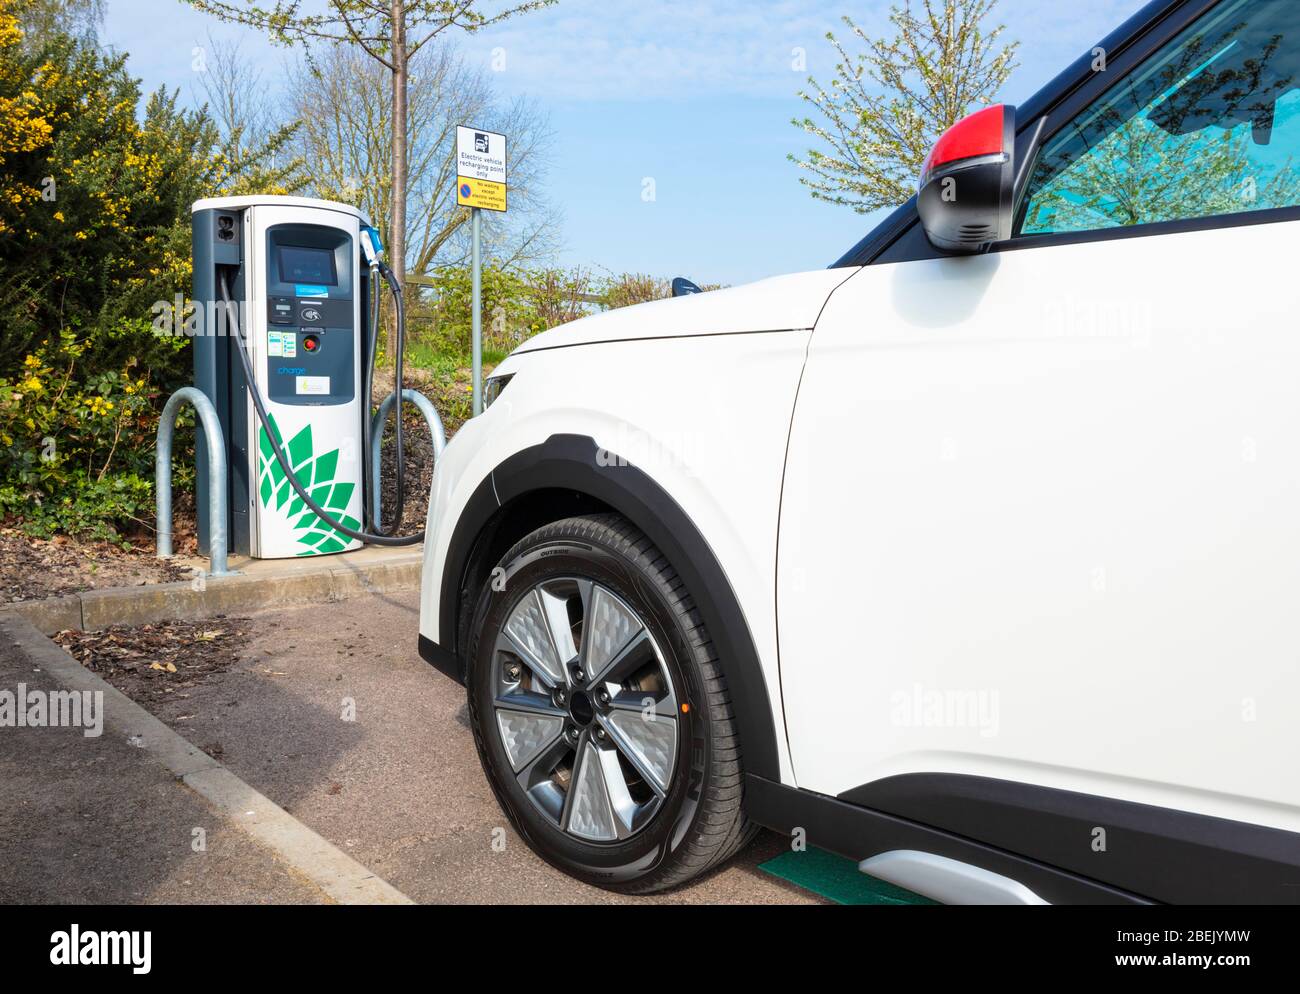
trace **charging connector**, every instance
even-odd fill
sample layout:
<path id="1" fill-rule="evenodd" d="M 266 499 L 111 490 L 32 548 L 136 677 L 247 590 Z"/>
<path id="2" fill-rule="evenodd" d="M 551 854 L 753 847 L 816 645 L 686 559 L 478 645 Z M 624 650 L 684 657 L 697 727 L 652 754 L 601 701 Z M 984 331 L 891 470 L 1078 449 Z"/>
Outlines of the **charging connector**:
<path id="1" fill-rule="evenodd" d="M 383 259 L 384 252 L 380 235 L 378 230 L 369 226 L 362 226 L 361 231 L 360 245 L 368 266 L 373 269 L 377 269 Z"/>

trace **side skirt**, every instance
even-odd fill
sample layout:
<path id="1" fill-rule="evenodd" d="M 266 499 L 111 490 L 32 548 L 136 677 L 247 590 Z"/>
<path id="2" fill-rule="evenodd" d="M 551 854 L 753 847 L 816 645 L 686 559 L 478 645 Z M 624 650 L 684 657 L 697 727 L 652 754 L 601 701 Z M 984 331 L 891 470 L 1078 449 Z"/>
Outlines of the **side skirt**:
<path id="1" fill-rule="evenodd" d="M 1170 903 L 1300 903 L 1300 835 L 1284 830 L 1180 810 L 1001 779 L 945 773 L 913 773 L 884 778 L 841 794 L 840 801 L 976 838 L 988 844 L 1076 874 L 1082 874 Z"/>
<path id="2" fill-rule="evenodd" d="M 1143 904 L 1152 902 L 1139 896 L 1104 883 L 1003 851 L 958 835 L 821 794 L 782 785 L 754 775 L 747 775 L 745 800 L 748 816 L 766 827 L 786 835 L 803 828 L 807 843 L 857 861 L 891 850 L 920 850 L 968 863 L 1020 882 L 1051 904 Z"/>

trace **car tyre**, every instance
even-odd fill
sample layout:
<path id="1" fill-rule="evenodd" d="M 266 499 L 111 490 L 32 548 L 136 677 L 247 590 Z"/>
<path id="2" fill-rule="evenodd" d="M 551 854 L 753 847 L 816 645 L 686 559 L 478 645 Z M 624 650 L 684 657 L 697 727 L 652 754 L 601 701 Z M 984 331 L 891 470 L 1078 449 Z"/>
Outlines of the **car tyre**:
<path id="1" fill-rule="evenodd" d="M 597 886 L 629 893 L 651 893 L 677 886 L 723 863 L 749 841 L 756 830 L 743 814 L 742 762 L 736 724 L 721 666 L 692 596 L 667 560 L 641 531 L 617 514 L 569 518 L 536 529 L 508 551 L 478 597 L 469 643 L 468 706 L 476 744 L 490 785 L 517 832 L 537 854 L 566 873 Z"/>

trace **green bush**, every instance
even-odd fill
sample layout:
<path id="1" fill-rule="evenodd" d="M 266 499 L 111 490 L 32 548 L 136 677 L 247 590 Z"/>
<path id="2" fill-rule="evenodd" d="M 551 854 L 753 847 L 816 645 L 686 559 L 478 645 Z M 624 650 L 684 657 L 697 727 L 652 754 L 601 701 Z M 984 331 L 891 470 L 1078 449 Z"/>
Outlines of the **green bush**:
<path id="1" fill-rule="evenodd" d="M 153 519 L 153 482 L 135 475 L 118 473 L 102 480 L 91 479 L 84 471 L 77 471 L 62 490 L 63 496 L 33 506 L 22 488 L 8 485 L 0 486 L 0 515 L 12 516 L 23 523 L 26 534 L 46 538 L 60 534 L 75 534 L 84 538 L 104 540 L 129 548 L 131 543 L 124 540 L 116 522 L 128 519 L 142 522 Z"/>
<path id="2" fill-rule="evenodd" d="M 25 359 L 18 377 L 0 377 L 0 450 L 4 455 L 4 473 L 0 483 L 0 516 L 18 520 L 29 533 L 42 536 L 63 533 L 121 542 L 124 525 L 142 526 L 152 519 L 153 442 L 157 424 L 156 405 L 162 392 L 153 384 L 150 366 L 132 358 L 115 370 L 98 369 L 96 361 L 101 346 L 95 337 L 79 341 L 70 330 Z M 182 483 L 192 482 L 192 469 L 181 469 Z M 107 351 L 114 346 L 113 335 L 104 335 Z"/>
<path id="3" fill-rule="evenodd" d="M 465 266 L 444 266 L 433 271 L 435 286 L 413 297 L 408 307 L 408 342 L 438 355 L 457 357 L 469 356 L 471 348 L 471 311 L 472 287 L 470 269 Z M 484 266 L 482 276 L 483 343 L 485 351 L 500 355 L 509 354 L 522 340 L 543 329 L 528 297 L 528 274 L 489 264 Z"/>
<path id="4" fill-rule="evenodd" d="M 670 280 L 638 274 L 612 274 L 603 278 L 582 267 L 570 268 L 504 269 L 490 262 L 483 268 L 482 285 L 483 342 L 485 355 L 502 358 L 527 339 L 540 332 L 596 312 L 668 297 L 672 294 Z M 408 359 L 425 368 L 467 361 L 471 345 L 471 276 L 467 266 L 444 266 L 432 272 L 433 286 L 425 287 L 408 302 Z"/>
<path id="5" fill-rule="evenodd" d="M 35 534 L 68 533 L 116 540 L 152 522 L 153 455 L 158 413 L 172 390 L 190 380 L 189 339 L 157 335 L 152 327 L 153 307 L 190 291 L 190 204 L 201 197 L 227 193 L 282 192 L 298 164 L 268 165 L 288 134 L 276 133 L 265 146 L 228 159 L 218 129 L 206 111 L 179 110 L 175 93 L 159 90 L 141 107 L 140 85 L 126 71 L 126 58 L 57 33 L 25 46 L 16 16 L 17 0 L 0 0 L 0 515 Z M 187 432 L 177 439 L 177 488 L 192 482 L 192 437 Z"/>

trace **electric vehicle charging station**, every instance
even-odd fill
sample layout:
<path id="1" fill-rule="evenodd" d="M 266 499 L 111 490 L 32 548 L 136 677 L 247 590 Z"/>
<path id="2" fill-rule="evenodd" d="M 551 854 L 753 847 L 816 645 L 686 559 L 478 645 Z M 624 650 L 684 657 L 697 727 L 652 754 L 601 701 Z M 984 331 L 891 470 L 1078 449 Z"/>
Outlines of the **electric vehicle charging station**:
<path id="1" fill-rule="evenodd" d="M 424 536 L 397 538 L 381 531 L 371 514 L 370 443 L 370 390 L 378 324 L 379 274 L 390 282 L 397 305 L 399 343 L 405 334 L 402 295 L 382 257 L 378 236 L 363 213 L 346 204 L 292 197 L 254 196 L 200 200 L 192 208 L 194 300 L 198 327 L 194 340 L 194 385 L 213 403 L 223 430 L 227 469 L 227 533 L 231 553 L 265 560 L 346 552 L 367 543 L 413 545 Z M 197 447 L 197 510 L 200 553 L 207 555 L 212 529 L 209 512 L 210 467 L 207 452 Z M 401 420 L 397 417 L 399 520 L 402 476 Z M 396 390 L 402 390 L 399 347 Z"/>

